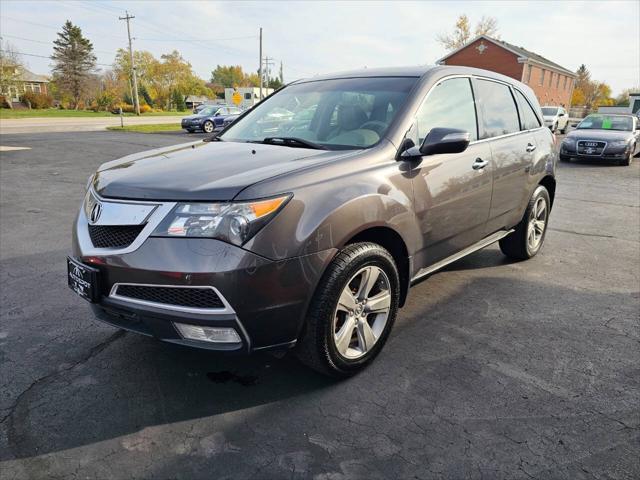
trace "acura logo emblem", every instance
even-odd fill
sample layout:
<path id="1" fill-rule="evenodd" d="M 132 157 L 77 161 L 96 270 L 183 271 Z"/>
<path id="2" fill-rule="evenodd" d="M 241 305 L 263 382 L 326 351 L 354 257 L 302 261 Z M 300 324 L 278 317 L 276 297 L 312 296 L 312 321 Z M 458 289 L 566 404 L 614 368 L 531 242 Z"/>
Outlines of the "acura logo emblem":
<path id="1" fill-rule="evenodd" d="M 100 202 L 96 202 L 98 203 L 95 203 L 91 210 L 90 215 L 90 219 L 89 219 L 92 224 L 96 223 L 100 217 L 102 210 L 102 205 Z"/>

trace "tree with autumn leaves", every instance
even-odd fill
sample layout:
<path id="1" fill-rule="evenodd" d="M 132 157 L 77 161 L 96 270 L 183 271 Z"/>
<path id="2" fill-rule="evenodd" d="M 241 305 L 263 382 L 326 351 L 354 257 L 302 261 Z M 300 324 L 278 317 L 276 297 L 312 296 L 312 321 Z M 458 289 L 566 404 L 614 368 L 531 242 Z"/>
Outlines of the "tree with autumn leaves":
<path id="1" fill-rule="evenodd" d="M 483 16 L 476 25 L 472 35 L 472 30 L 468 16 L 462 13 L 458 18 L 452 32 L 443 35 L 443 33 L 436 35 L 436 40 L 449 51 L 455 50 L 465 45 L 472 39 L 481 35 L 486 35 L 499 40 L 497 20 L 493 17 L 487 17 Z"/>
<path id="2" fill-rule="evenodd" d="M 597 81 L 591 79 L 591 74 L 587 68 L 583 63 L 576 72 L 577 76 L 574 90 L 571 101 L 571 105 L 576 106 L 584 106 L 590 110 L 602 106 L 614 105 L 616 102 L 611 96 L 612 91 L 610 86 L 604 82 Z"/>
<path id="3" fill-rule="evenodd" d="M 139 93 L 143 99 L 151 99 L 154 105 L 166 109 L 177 107 L 175 100 L 178 95 L 201 95 L 212 96 L 213 94 L 204 81 L 194 74 L 191 64 L 184 59 L 178 51 L 174 50 L 157 58 L 147 51 L 134 51 L 134 58 L 138 75 Z M 131 90 L 130 67 L 130 60 L 128 52 L 120 48 L 117 53 L 114 65 L 114 73 L 120 80 L 126 94 L 127 89 Z"/>

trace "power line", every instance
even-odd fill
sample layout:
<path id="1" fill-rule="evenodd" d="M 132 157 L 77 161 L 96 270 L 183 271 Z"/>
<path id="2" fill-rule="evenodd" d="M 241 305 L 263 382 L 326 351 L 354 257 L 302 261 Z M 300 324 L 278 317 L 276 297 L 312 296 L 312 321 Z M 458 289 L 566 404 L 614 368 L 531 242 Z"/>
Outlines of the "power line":
<path id="1" fill-rule="evenodd" d="M 45 28 L 52 29 L 58 31 L 61 27 L 56 27 L 49 25 L 39 23 L 25 20 L 7 16 L 3 14 L 2 19 L 6 19 L 10 20 L 24 23 Z M 106 37 L 121 39 L 122 37 L 105 34 L 90 33 L 93 36 Z M 89 32 L 84 31 L 87 35 Z"/>
<path id="2" fill-rule="evenodd" d="M 225 38 L 221 38 L 213 39 L 203 38 L 197 41 L 209 41 L 213 42 L 226 41 L 240 40 L 245 39 L 256 39 L 259 37 L 256 35 L 233 37 Z M 189 42 L 193 40 L 185 39 L 149 38 L 136 37 L 137 40 L 154 41 L 162 41 L 160 42 L 174 41 Z"/>
<path id="3" fill-rule="evenodd" d="M 53 42 L 49 42 L 32 39 L 27 38 L 3 33 L 1 37 L 8 37 L 40 44 L 51 45 L 52 43 Z M 117 54 L 117 52 L 108 51 L 94 50 L 92 51 L 96 53 L 101 53 L 113 55 Z"/>
<path id="4" fill-rule="evenodd" d="M 51 57 L 49 56 L 40 55 L 36 54 L 14 51 L 12 52 L 4 49 L 0 49 L 0 51 L 4 52 L 5 53 L 14 53 L 18 55 L 28 56 L 33 57 L 43 58 L 47 59 L 51 59 Z M 112 67 L 113 65 L 114 64 L 110 64 L 96 63 L 96 65 L 103 66 Z"/>

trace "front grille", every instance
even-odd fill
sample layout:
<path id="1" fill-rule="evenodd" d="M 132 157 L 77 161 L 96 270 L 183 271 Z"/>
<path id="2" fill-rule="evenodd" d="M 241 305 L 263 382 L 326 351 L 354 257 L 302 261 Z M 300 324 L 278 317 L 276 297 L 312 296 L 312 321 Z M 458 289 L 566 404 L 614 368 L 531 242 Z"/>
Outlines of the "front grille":
<path id="1" fill-rule="evenodd" d="M 146 225 L 102 226 L 104 225 L 89 225 L 89 234 L 93 245 L 97 248 L 124 248 L 129 246 L 137 237 Z"/>
<path id="2" fill-rule="evenodd" d="M 223 302 L 213 289 L 204 287 L 187 287 L 183 288 L 177 287 L 151 286 L 133 285 L 118 285 L 115 294 L 120 297 L 125 297 L 137 300 L 183 307 L 210 309 L 215 308 L 224 308 Z"/>
<path id="3" fill-rule="evenodd" d="M 596 141 L 587 140 L 583 141 L 577 141 L 577 153 L 581 155 L 593 155 L 598 156 L 602 155 L 607 143 L 602 141 Z"/>

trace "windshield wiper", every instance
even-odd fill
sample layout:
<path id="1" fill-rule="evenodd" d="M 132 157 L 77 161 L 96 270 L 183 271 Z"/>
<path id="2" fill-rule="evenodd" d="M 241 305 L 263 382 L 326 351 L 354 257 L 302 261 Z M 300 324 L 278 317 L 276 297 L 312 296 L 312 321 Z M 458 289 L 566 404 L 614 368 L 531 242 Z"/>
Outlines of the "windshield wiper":
<path id="1" fill-rule="evenodd" d="M 289 146 L 290 147 L 306 148 L 324 150 L 328 150 L 325 146 L 306 140 L 300 138 L 294 137 L 265 137 L 261 143 L 268 144 Z"/>

